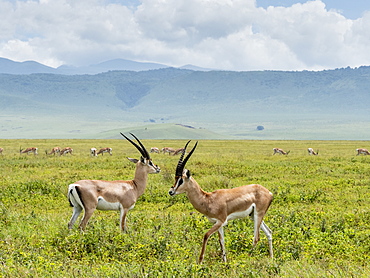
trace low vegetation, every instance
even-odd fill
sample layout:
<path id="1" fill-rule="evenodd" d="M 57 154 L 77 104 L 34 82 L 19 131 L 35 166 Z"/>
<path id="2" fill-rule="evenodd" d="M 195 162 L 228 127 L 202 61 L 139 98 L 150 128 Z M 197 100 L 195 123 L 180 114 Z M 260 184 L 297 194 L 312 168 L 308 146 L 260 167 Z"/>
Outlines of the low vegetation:
<path id="1" fill-rule="evenodd" d="M 121 233 L 119 226 L 119 213 L 110 211 L 94 213 L 84 234 L 75 225 L 74 230 L 68 230 L 67 225 L 72 212 L 66 197 L 68 184 L 81 179 L 103 179 L 108 180 L 129 179 L 133 177 L 134 166 L 125 157 L 138 157 L 138 152 L 129 142 L 121 140 L 0 140 L 0 147 L 5 148 L 0 160 L 1 172 L 0 185 L 0 277 L 258 277 L 369 277 L 370 245 L 369 237 L 370 233 L 370 156 L 356 156 L 355 148 L 366 147 L 367 141 L 201 141 L 187 166 L 204 190 L 211 191 L 220 188 L 230 188 L 249 183 L 260 183 L 274 193 L 274 200 L 265 218 L 266 222 L 273 232 L 274 259 L 269 259 L 267 239 L 262 232 L 258 246 L 252 251 L 253 225 L 249 219 L 231 221 L 225 228 L 225 235 L 228 263 L 222 263 L 217 235 L 212 236 L 208 244 L 204 262 L 200 265 L 196 263 L 204 234 L 211 226 L 206 218 L 195 211 L 184 195 L 169 197 L 168 190 L 172 186 L 178 157 L 161 154 L 152 154 L 153 159 L 162 169 L 160 174 L 150 175 L 147 190 L 128 214 L 128 233 Z M 185 140 L 143 140 L 147 147 L 183 147 Z M 74 148 L 73 156 L 46 156 L 44 151 L 56 146 Z M 113 147 L 113 156 L 89 157 L 90 147 Z M 19 155 L 19 146 L 26 147 L 35 146 L 39 148 L 39 155 Z M 272 147 L 278 147 L 290 152 L 288 156 L 272 155 Z M 319 156 L 308 156 L 307 147 L 319 149 Z"/>

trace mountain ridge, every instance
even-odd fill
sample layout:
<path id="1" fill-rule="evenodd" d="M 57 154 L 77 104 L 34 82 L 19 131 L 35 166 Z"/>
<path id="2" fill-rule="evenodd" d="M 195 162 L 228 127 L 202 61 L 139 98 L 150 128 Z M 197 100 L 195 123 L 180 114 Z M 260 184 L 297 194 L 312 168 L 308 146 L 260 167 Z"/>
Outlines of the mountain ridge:
<path id="1" fill-rule="evenodd" d="M 171 68 L 171 66 L 158 63 L 148 62 L 141 62 L 119 58 L 105 61 L 87 66 L 62 65 L 56 68 L 50 67 L 34 61 L 17 62 L 12 60 L 0 57 L 0 74 L 24 74 L 47 73 L 53 74 L 74 75 L 82 75 L 86 74 L 93 75 L 110 71 L 120 70 L 133 71 L 143 71 L 167 68 Z M 183 69 L 188 69 L 200 71 L 207 71 L 212 70 L 192 65 L 185 65 L 178 68 Z"/>
<path id="2" fill-rule="evenodd" d="M 314 71 L 260 71 L 242 72 L 220 71 L 198 71 L 174 68 L 166 68 L 144 71 L 110 71 L 93 75 L 65 75 L 45 73 L 35 74 L 0 74 L 0 108 L 2 112 L 0 119 L 0 138 L 90 138 L 109 131 L 128 127 L 140 127 L 148 124 L 157 125 L 175 123 L 192 126 L 202 131 L 206 130 L 222 135 L 218 138 L 251 139 L 279 139 L 368 140 L 370 136 L 369 102 L 370 67 L 360 67 L 355 69 L 348 68 L 313 72 Z M 258 130 L 257 125 L 264 128 Z"/>

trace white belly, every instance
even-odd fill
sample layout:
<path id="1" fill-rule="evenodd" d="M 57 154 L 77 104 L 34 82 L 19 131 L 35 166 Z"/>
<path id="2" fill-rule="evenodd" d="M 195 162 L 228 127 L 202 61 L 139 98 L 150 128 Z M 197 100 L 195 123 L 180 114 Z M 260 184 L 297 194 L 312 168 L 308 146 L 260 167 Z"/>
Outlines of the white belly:
<path id="1" fill-rule="evenodd" d="M 120 210 L 121 206 L 122 205 L 118 202 L 113 203 L 109 202 L 108 202 L 102 197 L 98 197 L 98 202 L 97 209 L 100 210 Z"/>
<path id="2" fill-rule="evenodd" d="M 223 224 L 222 226 L 228 225 L 227 224 L 230 219 L 231 220 L 243 218 L 247 217 L 252 213 L 255 206 L 254 202 L 247 210 L 243 211 L 235 212 L 228 215 L 226 220 Z M 210 222 L 214 224 L 215 223 L 219 220 L 215 218 L 213 218 L 207 217 Z"/>
<path id="3" fill-rule="evenodd" d="M 255 204 L 252 204 L 247 210 L 243 211 L 236 212 L 232 213 L 227 217 L 227 221 L 230 220 L 242 218 L 244 218 L 250 215 L 253 210 L 255 206 Z"/>

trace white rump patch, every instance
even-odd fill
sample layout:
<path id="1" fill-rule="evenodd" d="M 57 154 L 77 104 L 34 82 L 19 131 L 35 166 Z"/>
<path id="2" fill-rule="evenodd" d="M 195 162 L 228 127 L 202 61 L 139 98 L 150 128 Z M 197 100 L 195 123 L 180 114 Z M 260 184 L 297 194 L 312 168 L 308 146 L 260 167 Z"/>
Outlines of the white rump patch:
<path id="1" fill-rule="evenodd" d="M 98 204 L 96 208 L 99 210 L 120 210 L 121 206 L 122 205 L 118 202 L 113 203 L 109 202 L 108 202 L 102 197 L 98 197 Z"/>

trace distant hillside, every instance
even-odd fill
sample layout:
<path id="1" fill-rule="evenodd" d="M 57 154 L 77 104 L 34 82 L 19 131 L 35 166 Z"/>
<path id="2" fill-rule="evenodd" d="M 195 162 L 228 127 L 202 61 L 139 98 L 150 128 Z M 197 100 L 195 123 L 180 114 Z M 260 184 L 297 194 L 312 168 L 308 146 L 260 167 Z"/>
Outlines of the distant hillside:
<path id="1" fill-rule="evenodd" d="M 71 65 L 63 65 L 57 68 L 49 67 L 34 61 L 17 62 L 4 58 L 0 58 L 0 73 L 9 74 L 23 74 L 46 73 L 69 75 L 74 75 L 97 74 L 112 71 L 122 70 L 123 71 L 143 71 L 167 68 L 171 66 L 157 63 L 141 62 L 123 59 L 115 59 L 106 61 L 88 66 L 78 67 Z M 207 71 L 211 70 L 191 65 L 186 65 L 179 68 L 184 69 L 188 69 L 200 71 Z"/>
<path id="2" fill-rule="evenodd" d="M 137 127 L 125 128 L 120 128 L 112 130 L 102 132 L 92 137 L 95 139 L 120 139 L 121 137 L 120 132 L 127 133 L 131 132 L 140 138 L 145 139 L 232 139 L 232 137 L 228 137 L 224 135 L 218 134 L 203 128 L 198 128 L 190 126 L 179 124 L 149 124 Z"/>
<path id="3" fill-rule="evenodd" d="M 15 74 L 21 74 L 42 73 L 57 73 L 56 69 L 41 64 L 33 61 L 20 62 L 16 62 L 8 59 L 2 58 L 0 56 L 0 73 Z"/>
<path id="4" fill-rule="evenodd" d="M 143 71 L 111 71 L 94 75 L 31 74 L 27 75 L 0 74 L 0 108 L 2 112 L 0 119 L 0 138 L 83 138 L 100 137 L 111 138 L 110 130 L 145 126 L 149 124 L 159 124 L 176 123 L 194 127 L 197 131 L 211 131 L 225 138 L 258 139 L 349 139 L 368 140 L 370 136 L 369 102 L 370 67 L 362 67 L 355 69 L 349 68 L 315 72 L 308 71 L 296 72 L 270 71 L 241 72 L 211 71 L 206 72 L 171 68 Z M 162 130 L 152 136 L 165 139 L 173 135 Z"/>

